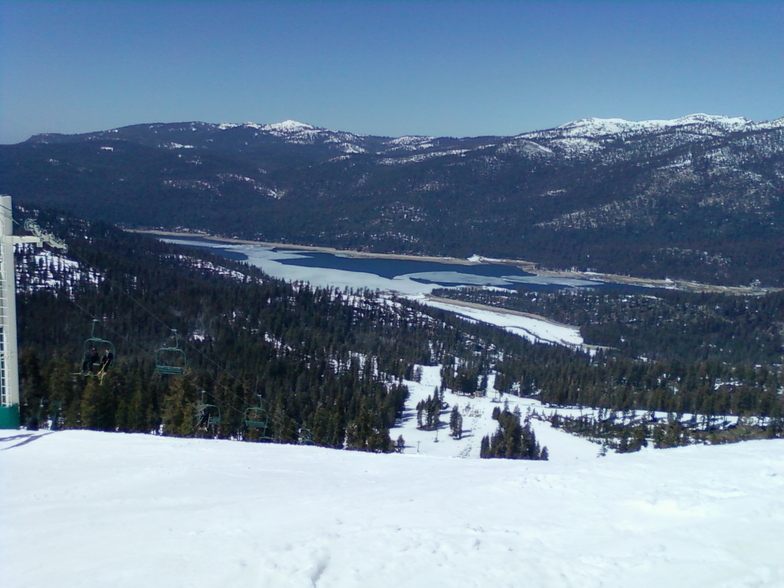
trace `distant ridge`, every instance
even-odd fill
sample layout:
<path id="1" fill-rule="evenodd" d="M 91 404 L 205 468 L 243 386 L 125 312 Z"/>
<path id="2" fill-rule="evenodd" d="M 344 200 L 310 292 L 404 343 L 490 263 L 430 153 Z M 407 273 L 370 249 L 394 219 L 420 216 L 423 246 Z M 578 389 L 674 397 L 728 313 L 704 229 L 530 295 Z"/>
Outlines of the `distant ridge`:
<path id="1" fill-rule="evenodd" d="M 170 229 L 181 227 L 244 238 L 396 253 L 526 259 L 553 268 L 573 268 L 658 278 L 669 277 L 738 285 L 755 281 L 784 286 L 784 119 L 756 122 L 743 118 L 699 113 L 669 120 L 629 121 L 617 118 L 586 118 L 543 130 L 502 137 L 382 137 L 331 130 L 292 120 L 269 124 L 188 122 L 143 124 L 79 135 L 42 134 L 16 145 L 0 146 L 0 189 L 24 204 L 54 207 L 135 227 Z"/>

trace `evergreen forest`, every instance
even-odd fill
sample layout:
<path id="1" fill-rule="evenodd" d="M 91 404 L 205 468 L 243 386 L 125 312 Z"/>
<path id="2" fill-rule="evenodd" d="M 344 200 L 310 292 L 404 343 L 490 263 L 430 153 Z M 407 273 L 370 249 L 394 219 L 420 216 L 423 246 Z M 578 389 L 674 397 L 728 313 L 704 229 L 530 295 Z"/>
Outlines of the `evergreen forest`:
<path id="1" fill-rule="evenodd" d="M 556 406 L 582 406 L 607 409 L 607 422 L 622 429 L 641 424 L 632 422 L 618 424 L 614 413 L 643 410 L 666 412 L 675 416 L 687 414 L 704 416 L 707 429 L 714 428 L 714 418 L 730 415 L 767 420 L 766 436 L 779 436 L 782 431 L 782 336 L 784 332 L 784 292 L 774 292 L 756 296 L 631 288 L 608 291 L 566 290 L 555 292 L 533 292 L 521 288 L 516 292 L 470 288 L 437 290 L 434 295 L 527 313 L 571 325 L 578 325 L 586 345 L 595 347 L 592 356 L 575 354 L 564 348 L 548 349 L 549 369 L 534 369 L 533 353 L 524 358 L 506 356 L 496 364 L 495 389 L 536 398 Z M 614 436 L 622 437 L 620 429 Z"/>
<path id="2" fill-rule="evenodd" d="M 24 245 L 17 256 L 21 405 L 23 422 L 49 422 L 58 427 L 289 443 L 310 443 L 327 447 L 386 452 L 397 449 L 388 431 L 402 415 L 408 392 L 404 381 L 416 379 L 419 365 L 441 365 L 441 388 L 416 410 L 422 427 L 439 427 L 444 390 L 470 396 L 497 392 L 533 397 L 551 405 L 592 406 L 611 412 L 641 410 L 753 417 L 757 425 L 748 435 L 781 436 L 781 334 L 783 294 L 743 297 L 662 293 L 646 297 L 623 293 L 598 295 L 462 292 L 459 296 L 581 325 L 586 341 L 601 347 L 596 352 L 532 343 L 499 328 L 472 322 L 410 300 L 368 291 L 326 289 L 272 279 L 256 268 L 203 251 L 165 243 L 100 222 L 90 222 L 47 210 L 17 211 L 17 218 L 33 217 L 40 226 L 68 243 L 67 256 Z M 500 431 L 483 442 L 483 456 L 546 459 L 522 416 L 503 411 L 496 416 Z M 111 347 L 115 358 L 106 370 L 82 365 L 91 347 Z M 452 436 L 459 437 L 462 425 L 453 414 L 449 424 Z"/>

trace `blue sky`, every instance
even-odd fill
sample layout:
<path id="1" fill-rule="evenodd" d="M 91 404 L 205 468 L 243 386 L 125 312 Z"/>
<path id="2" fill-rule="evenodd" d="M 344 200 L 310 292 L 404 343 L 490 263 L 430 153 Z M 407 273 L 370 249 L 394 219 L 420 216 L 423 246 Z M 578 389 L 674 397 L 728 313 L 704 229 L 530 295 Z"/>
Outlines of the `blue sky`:
<path id="1" fill-rule="evenodd" d="M 784 2 L 458 2 L 448 1 L 362 2 L 230 2 L 226 1 L 158 2 L 24 2 L 0 0 L 0 144 L 15 143 L 42 132 L 76 133 L 140 123 L 185 121 L 270 123 L 293 119 L 332 129 L 378 135 L 423 134 L 445 136 L 508 135 L 550 127 L 584 117 L 616 117 L 634 120 L 673 118 L 696 112 L 769 120 L 784 116 Z"/>

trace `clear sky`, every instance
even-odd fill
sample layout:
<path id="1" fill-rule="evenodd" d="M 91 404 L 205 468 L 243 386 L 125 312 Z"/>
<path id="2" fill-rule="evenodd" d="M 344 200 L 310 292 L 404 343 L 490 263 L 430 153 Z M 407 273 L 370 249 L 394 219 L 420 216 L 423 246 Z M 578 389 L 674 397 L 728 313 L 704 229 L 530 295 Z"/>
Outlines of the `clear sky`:
<path id="1" fill-rule="evenodd" d="M 141 123 L 186 121 L 270 123 L 293 119 L 336 130 L 387 136 L 422 134 L 445 136 L 510 135 L 554 126 L 585 117 L 614 117 L 637 120 L 674 118 L 697 112 L 769 120 L 784 116 L 784 2 L 609 2 L 457 1 L 343 2 L 311 1 L 27 2 L 0 0 L 0 143 L 15 143 L 42 132 L 77 133 Z"/>

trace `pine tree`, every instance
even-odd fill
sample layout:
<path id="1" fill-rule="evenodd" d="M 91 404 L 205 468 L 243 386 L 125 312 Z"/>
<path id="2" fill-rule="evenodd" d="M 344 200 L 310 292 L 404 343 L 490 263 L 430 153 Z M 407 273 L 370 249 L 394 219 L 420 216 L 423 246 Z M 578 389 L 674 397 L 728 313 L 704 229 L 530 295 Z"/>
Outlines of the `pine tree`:
<path id="1" fill-rule="evenodd" d="M 450 414 L 450 424 L 449 422 L 451 436 L 459 440 L 462 436 L 462 432 L 463 418 L 459 411 L 458 406 L 454 405 L 452 410 Z"/>
<path id="2" fill-rule="evenodd" d="M 190 436 L 195 433 L 197 427 L 195 410 L 197 403 L 197 389 L 193 382 L 187 377 L 174 377 L 169 385 L 169 392 L 164 400 L 163 409 L 163 430 L 165 435 L 182 436 Z"/>
<path id="3" fill-rule="evenodd" d="M 103 378 L 93 377 L 89 378 L 81 399 L 81 412 L 82 426 L 89 429 L 107 431 L 116 431 L 116 415 L 117 407 L 115 389 L 115 376 L 109 373 Z"/>

